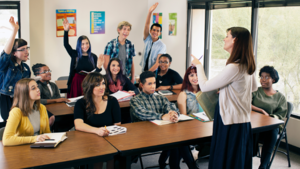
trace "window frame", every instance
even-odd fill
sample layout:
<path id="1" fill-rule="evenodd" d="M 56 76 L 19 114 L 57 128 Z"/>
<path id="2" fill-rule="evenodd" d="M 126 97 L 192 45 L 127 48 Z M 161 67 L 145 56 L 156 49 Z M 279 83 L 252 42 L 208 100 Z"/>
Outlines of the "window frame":
<path id="1" fill-rule="evenodd" d="M 20 1 L 0 1 L 0 10 L 13 9 L 17 9 L 18 17 L 19 28 L 18 33 L 18 38 L 21 38 L 21 24 L 20 9 Z"/>

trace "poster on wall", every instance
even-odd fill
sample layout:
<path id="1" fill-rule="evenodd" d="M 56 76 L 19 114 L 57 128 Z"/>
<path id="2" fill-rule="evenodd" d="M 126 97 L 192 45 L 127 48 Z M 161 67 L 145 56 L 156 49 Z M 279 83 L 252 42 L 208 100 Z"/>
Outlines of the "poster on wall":
<path id="1" fill-rule="evenodd" d="M 169 30 L 168 35 L 171 36 L 176 36 L 177 32 L 177 13 L 169 13 Z"/>
<path id="2" fill-rule="evenodd" d="M 91 11 L 90 14 L 90 34 L 105 34 L 105 12 L 103 11 Z"/>
<path id="3" fill-rule="evenodd" d="M 77 25 L 76 24 L 76 9 L 60 9 L 56 10 L 56 37 L 63 37 L 64 33 L 63 22 L 64 19 L 67 19 L 70 25 L 69 32 L 69 36 L 77 36 L 76 29 Z"/>
<path id="4" fill-rule="evenodd" d="M 162 27 L 162 13 L 153 13 L 153 23 L 157 23 L 161 25 Z M 162 39 L 162 34 L 158 37 L 161 39 Z"/>

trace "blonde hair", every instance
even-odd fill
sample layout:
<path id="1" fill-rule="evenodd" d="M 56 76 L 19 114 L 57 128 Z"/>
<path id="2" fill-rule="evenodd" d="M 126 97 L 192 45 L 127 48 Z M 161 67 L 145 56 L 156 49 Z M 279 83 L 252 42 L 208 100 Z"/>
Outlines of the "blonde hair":
<path id="1" fill-rule="evenodd" d="M 129 26 L 130 27 L 130 31 L 132 26 L 129 22 L 125 21 L 123 21 L 119 23 L 117 28 L 117 32 L 119 28 L 120 31 L 123 27 L 124 26 Z"/>

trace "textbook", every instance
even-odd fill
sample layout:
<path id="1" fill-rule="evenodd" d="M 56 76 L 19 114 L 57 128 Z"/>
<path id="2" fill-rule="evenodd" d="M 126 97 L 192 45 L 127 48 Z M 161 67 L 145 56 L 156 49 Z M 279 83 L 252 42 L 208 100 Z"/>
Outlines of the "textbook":
<path id="1" fill-rule="evenodd" d="M 116 126 L 118 125 L 114 125 L 112 126 L 107 126 L 106 129 L 110 132 L 109 135 L 110 136 L 121 134 L 123 134 L 127 132 L 127 128 L 126 127 Z"/>
<path id="2" fill-rule="evenodd" d="M 165 120 L 152 120 L 154 121 L 149 121 L 157 125 L 164 125 L 173 123 L 173 122 Z M 180 114 L 178 121 L 178 122 L 192 120 L 194 119 L 186 115 L 182 114 Z"/>
<path id="3" fill-rule="evenodd" d="M 215 108 L 217 103 L 219 99 L 219 97 L 218 90 L 214 90 L 212 91 L 206 92 L 202 92 L 200 91 L 196 94 L 196 98 L 198 102 L 204 111 L 206 115 L 209 119 L 210 121 L 214 119 Z"/>
<path id="4" fill-rule="evenodd" d="M 162 95 L 173 95 L 173 92 L 169 90 L 159 90 L 158 93 Z"/>
<path id="5" fill-rule="evenodd" d="M 74 98 L 69 98 L 67 99 L 71 101 L 69 102 L 68 102 L 65 104 L 69 107 L 74 107 L 76 103 L 79 99 L 83 98 L 83 96 L 79 96 Z"/>
<path id="6" fill-rule="evenodd" d="M 119 101 L 125 101 L 129 99 L 130 101 L 130 99 L 134 94 L 131 94 L 125 91 L 119 91 L 117 92 L 109 95 L 114 97 Z M 129 96 L 130 98 L 128 98 Z"/>
<path id="7" fill-rule="evenodd" d="M 42 142 L 36 142 L 29 147 L 34 148 L 55 148 L 58 144 L 62 142 L 66 139 L 67 139 L 66 132 L 59 132 L 57 133 L 47 133 L 43 134 L 46 135 L 50 137 L 50 139 L 48 139 Z"/>

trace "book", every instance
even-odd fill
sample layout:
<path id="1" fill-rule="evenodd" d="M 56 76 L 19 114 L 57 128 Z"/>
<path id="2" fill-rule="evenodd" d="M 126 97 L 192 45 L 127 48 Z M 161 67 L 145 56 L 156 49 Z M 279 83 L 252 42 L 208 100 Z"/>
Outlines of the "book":
<path id="1" fill-rule="evenodd" d="M 125 91 L 119 91 L 117 92 L 109 95 L 114 97 L 119 101 L 126 101 L 123 99 L 130 97 L 132 97 L 134 94 L 129 93 Z"/>
<path id="2" fill-rule="evenodd" d="M 51 138 L 42 142 L 36 142 L 29 147 L 34 148 L 55 148 L 58 144 L 62 142 L 66 139 L 67 139 L 66 132 L 60 132 L 56 133 L 47 133 L 43 134 L 46 135 L 50 137 Z"/>
<path id="3" fill-rule="evenodd" d="M 154 121 L 149 121 L 157 125 L 164 125 L 173 123 L 173 122 L 166 120 L 152 120 Z M 178 119 L 178 122 L 190 120 L 192 120 L 194 119 L 186 115 L 182 114 L 181 113 Z"/>
<path id="4" fill-rule="evenodd" d="M 82 70 L 78 73 L 81 74 L 85 75 L 89 74 L 93 72 L 95 72 L 96 69 L 94 69 L 94 70 L 90 72 Z"/>
<path id="5" fill-rule="evenodd" d="M 169 90 L 159 90 L 158 93 L 162 95 L 173 95 L 173 92 Z"/>
<path id="6" fill-rule="evenodd" d="M 199 118 L 203 121 L 211 121 L 208 117 L 205 112 L 200 112 L 196 113 L 193 113 L 193 115 Z"/>
<path id="7" fill-rule="evenodd" d="M 198 102 L 202 108 L 209 119 L 210 121 L 214 119 L 215 108 L 217 103 L 219 99 L 219 97 L 218 90 L 215 90 L 207 92 L 203 92 L 199 91 L 196 95 L 196 98 Z"/>
<path id="8" fill-rule="evenodd" d="M 106 129 L 110 132 L 109 135 L 110 136 L 121 134 L 123 134 L 127 132 L 127 128 L 125 127 L 114 125 L 112 126 L 107 126 Z"/>
<path id="9" fill-rule="evenodd" d="M 74 98 L 69 98 L 67 99 L 71 102 L 67 102 L 66 105 L 69 107 L 74 107 L 76 103 L 79 99 L 83 98 L 83 96 L 79 96 Z"/>

